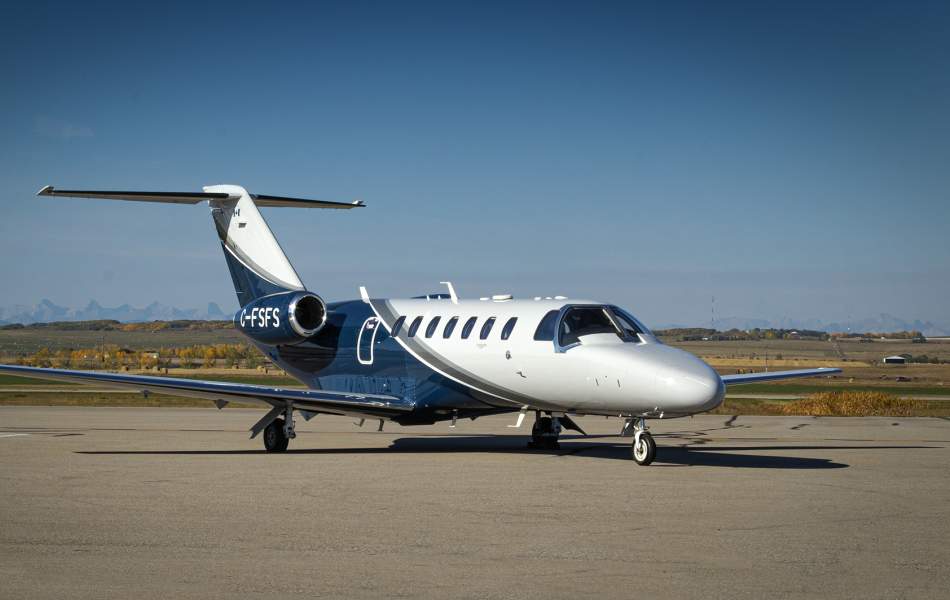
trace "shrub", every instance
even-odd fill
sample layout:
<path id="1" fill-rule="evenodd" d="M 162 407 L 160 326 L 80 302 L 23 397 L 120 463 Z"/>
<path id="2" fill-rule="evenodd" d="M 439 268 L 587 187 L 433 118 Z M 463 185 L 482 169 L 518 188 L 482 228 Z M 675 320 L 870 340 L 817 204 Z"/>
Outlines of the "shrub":
<path id="1" fill-rule="evenodd" d="M 834 416 L 914 416 L 927 405 L 922 401 L 905 399 L 881 392 L 859 391 L 832 391 L 812 394 L 803 399 L 786 403 L 782 408 L 782 413 L 786 415 Z"/>

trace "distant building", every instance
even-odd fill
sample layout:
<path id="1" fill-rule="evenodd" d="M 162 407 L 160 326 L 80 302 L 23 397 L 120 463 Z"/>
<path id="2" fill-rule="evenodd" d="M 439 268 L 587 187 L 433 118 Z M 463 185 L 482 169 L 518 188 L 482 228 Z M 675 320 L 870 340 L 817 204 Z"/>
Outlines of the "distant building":
<path id="1" fill-rule="evenodd" d="M 903 356 L 896 355 L 892 356 L 884 357 L 883 362 L 885 364 L 906 364 L 906 358 Z"/>

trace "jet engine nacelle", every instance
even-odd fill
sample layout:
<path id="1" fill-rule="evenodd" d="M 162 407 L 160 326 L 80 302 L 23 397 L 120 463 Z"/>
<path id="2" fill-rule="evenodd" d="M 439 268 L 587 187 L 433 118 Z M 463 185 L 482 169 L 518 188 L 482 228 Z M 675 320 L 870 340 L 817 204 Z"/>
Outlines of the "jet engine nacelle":
<path id="1" fill-rule="evenodd" d="M 320 297 L 310 292 L 298 291 L 280 293 L 262 297 L 248 304 L 235 314 L 234 323 L 241 333 L 258 342 L 269 345 L 284 345 L 300 343 L 320 331 L 326 322 L 327 312 L 326 304 Z"/>

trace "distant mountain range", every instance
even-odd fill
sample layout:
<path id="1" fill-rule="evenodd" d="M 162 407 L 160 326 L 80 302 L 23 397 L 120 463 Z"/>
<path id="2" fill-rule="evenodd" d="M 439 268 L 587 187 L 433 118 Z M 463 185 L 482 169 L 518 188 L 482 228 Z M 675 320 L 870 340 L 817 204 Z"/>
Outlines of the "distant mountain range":
<path id="1" fill-rule="evenodd" d="M 140 309 L 127 304 L 116 307 L 104 307 L 93 299 L 83 308 L 71 308 L 58 305 L 45 298 L 35 305 L 16 305 L 0 308 L 0 324 L 20 323 L 25 325 L 40 322 L 100 320 L 115 320 L 125 322 L 142 322 L 160 320 L 229 320 L 232 315 L 224 313 L 218 304 L 212 302 L 208 303 L 205 309 L 184 309 L 173 307 L 154 302 Z"/>
<path id="2" fill-rule="evenodd" d="M 926 336 L 937 337 L 950 336 L 950 324 L 927 321 L 902 319 L 882 312 L 879 316 L 845 321 L 825 321 L 818 319 L 793 319 L 787 318 L 771 320 L 767 319 L 740 317 L 728 317 L 715 319 L 714 325 L 716 329 L 723 331 L 735 328 L 740 330 L 777 328 L 778 329 L 802 329 L 831 332 L 870 332 L 883 333 L 903 331 L 920 331 Z M 671 324 L 657 326 L 656 329 L 678 328 L 687 326 Z M 689 326 L 710 327 L 709 323 Z"/>
<path id="3" fill-rule="evenodd" d="M 58 305 L 46 298 L 34 306 L 16 305 L 0 308 L 0 324 L 20 323 L 27 324 L 42 322 L 96 320 L 115 320 L 123 322 L 142 322 L 158 320 L 229 320 L 233 314 L 224 312 L 217 303 L 211 302 L 203 309 L 185 309 L 173 307 L 154 302 L 142 308 L 137 308 L 127 304 L 116 307 L 104 307 L 92 299 L 84 308 L 71 308 Z M 742 317 L 716 318 L 715 328 L 721 330 L 738 329 L 742 330 L 758 328 L 806 329 L 833 332 L 845 331 L 862 332 L 891 332 L 917 330 L 928 336 L 950 336 L 950 324 L 916 320 L 905 320 L 883 312 L 875 317 L 843 321 L 825 321 L 818 319 L 766 319 Z M 656 329 L 663 329 L 683 327 L 709 327 L 709 323 L 687 324 L 663 324 L 652 326 Z"/>

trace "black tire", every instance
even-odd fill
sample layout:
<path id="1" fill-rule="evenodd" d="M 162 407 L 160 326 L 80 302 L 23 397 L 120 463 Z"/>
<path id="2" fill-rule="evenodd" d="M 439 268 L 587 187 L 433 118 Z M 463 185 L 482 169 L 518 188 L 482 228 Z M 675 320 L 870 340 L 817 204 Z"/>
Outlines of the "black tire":
<path id="1" fill-rule="evenodd" d="M 547 447 L 547 440 L 551 437 L 547 434 L 553 430 L 553 420 L 549 417 L 542 417 L 536 420 L 532 428 L 532 441 L 533 447 Z"/>
<path id="2" fill-rule="evenodd" d="M 289 440 L 285 434 L 284 429 L 285 421 L 281 418 L 277 418 L 266 427 L 263 433 L 264 444 L 266 452 L 284 452 L 288 448 Z"/>
<path id="3" fill-rule="evenodd" d="M 638 447 L 635 439 L 631 446 L 631 456 L 640 466 L 646 466 L 652 463 L 656 455 L 656 444 L 652 437 L 649 433 L 645 432 L 639 436 L 640 446 Z"/>

